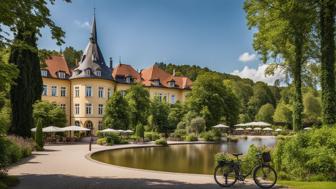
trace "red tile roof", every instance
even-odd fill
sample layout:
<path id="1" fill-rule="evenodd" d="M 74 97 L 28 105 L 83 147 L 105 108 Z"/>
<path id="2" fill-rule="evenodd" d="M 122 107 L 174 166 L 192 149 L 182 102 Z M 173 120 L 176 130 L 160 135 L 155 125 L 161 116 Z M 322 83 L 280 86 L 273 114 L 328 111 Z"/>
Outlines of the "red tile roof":
<path id="1" fill-rule="evenodd" d="M 166 72 L 160 68 L 159 67 L 160 66 L 156 65 L 156 64 L 148 68 L 142 70 L 141 73 L 140 73 L 143 80 L 142 84 L 143 83 L 146 86 L 153 86 L 152 83 L 155 80 L 159 80 L 160 82 L 160 86 L 163 87 L 169 87 L 168 82 L 171 81 L 175 81 L 175 86 L 176 88 L 185 89 L 190 89 L 192 84 L 192 82 L 189 78 L 181 76 L 174 76 Z"/>
<path id="2" fill-rule="evenodd" d="M 113 70 L 112 74 L 113 78 L 116 78 L 116 76 L 120 76 L 125 77 L 130 76 L 139 82 L 141 81 L 141 79 L 140 75 L 132 66 L 125 64 L 117 64 L 119 65 L 115 68 Z"/>
<path id="3" fill-rule="evenodd" d="M 48 65 L 44 68 L 41 69 L 49 70 L 48 71 L 51 77 L 58 78 L 57 76 L 57 72 L 62 71 L 69 75 L 69 76 L 71 75 L 70 70 L 63 56 L 52 55 L 54 56 L 49 57 L 51 58 L 45 60 L 45 64 Z"/>

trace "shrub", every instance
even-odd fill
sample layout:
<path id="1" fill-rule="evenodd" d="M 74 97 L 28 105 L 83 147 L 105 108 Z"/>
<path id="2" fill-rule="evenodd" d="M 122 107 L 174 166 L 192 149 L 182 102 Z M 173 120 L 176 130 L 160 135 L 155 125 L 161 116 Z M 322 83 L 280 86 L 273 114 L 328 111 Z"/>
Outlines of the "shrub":
<path id="1" fill-rule="evenodd" d="M 144 138 L 144 126 L 143 125 L 139 123 L 136 127 L 136 133 L 135 133 L 137 137 L 145 139 Z"/>
<path id="2" fill-rule="evenodd" d="M 198 139 L 198 137 L 193 133 L 190 134 L 185 137 L 186 142 L 187 141 L 197 141 Z"/>
<path id="3" fill-rule="evenodd" d="M 239 138 L 240 137 L 234 136 L 229 136 L 227 137 L 230 142 L 238 142 Z"/>
<path id="4" fill-rule="evenodd" d="M 318 181 L 327 180 L 333 181 L 336 180 L 336 128 L 323 127 L 323 128 L 310 131 L 304 131 L 290 137 L 286 138 L 286 140 L 279 140 L 273 152 L 274 162 L 276 169 L 280 172 L 282 177 L 293 180 L 306 180 L 311 181 L 320 180 Z"/>
<path id="5" fill-rule="evenodd" d="M 150 141 L 154 141 L 160 138 L 160 137 L 159 133 L 155 132 L 145 132 L 144 137 L 150 140 Z"/>
<path id="6" fill-rule="evenodd" d="M 192 119 L 190 123 L 190 127 L 189 125 L 191 132 L 195 132 L 196 134 L 196 135 L 201 132 L 205 130 L 205 126 L 206 127 L 204 118 L 200 117 L 195 117 L 197 118 Z"/>
<path id="7" fill-rule="evenodd" d="M 107 139 L 108 138 L 105 137 L 97 139 L 96 143 L 100 145 L 105 145 L 107 143 Z"/>
<path id="8" fill-rule="evenodd" d="M 166 140 L 163 138 L 159 138 L 161 139 L 157 139 L 155 142 L 155 144 L 159 145 L 166 146 L 168 145 Z"/>
<path id="9" fill-rule="evenodd" d="M 200 137 L 206 141 L 219 141 L 221 138 L 220 133 L 218 136 L 218 132 L 214 131 L 216 130 L 212 130 L 210 131 L 202 132 L 200 135 Z"/>
<path id="10" fill-rule="evenodd" d="M 106 144 L 109 145 L 120 144 L 121 142 L 121 136 L 120 138 L 119 134 L 112 132 L 108 133 L 106 133 Z"/>
<path id="11" fill-rule="evenodd" d="M 42 124 L 42 120 L 40 119 L 37 120 L 36 128 L 35 139 L 37 147 L 37 150 L 43 150 L 43 139 Z"/>

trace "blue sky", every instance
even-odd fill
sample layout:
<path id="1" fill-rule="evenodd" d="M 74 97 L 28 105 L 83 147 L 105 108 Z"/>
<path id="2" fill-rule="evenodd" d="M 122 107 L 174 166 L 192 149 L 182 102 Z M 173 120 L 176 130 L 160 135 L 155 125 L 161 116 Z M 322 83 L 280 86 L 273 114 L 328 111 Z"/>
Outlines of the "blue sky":
<path id="1" fill-rule="evenodd" d="M 88 41 L 93 14 L 93 7 L 96 7 L 96 13 L 98 40 L 106 61 L 112 56 L 116 65 L 120 56 L 123 63 L 129 64 L 139 69 L 149 66 L 156 62 L 162 61 L 168 63 L 206 66 L 214 70 L 229 73 L 235 72 L 238 76 L 246 68 L 258 71 L 260 66 L 252 46 L 253 31 L 247 29 L 243 4 L 243 0 L 95 0 L 73 0 L 72 4 L 57 0 L 55 5 L 50 7 L 53 19 L 66 33 L 64 48 L 71 45 L 77 49 L 84 49 Z M 39 41 L 39 47 L 42 48 L 59 50 L 60 48 L 52 41 L 48 29 L 43 29 L 43 36 Z"/>

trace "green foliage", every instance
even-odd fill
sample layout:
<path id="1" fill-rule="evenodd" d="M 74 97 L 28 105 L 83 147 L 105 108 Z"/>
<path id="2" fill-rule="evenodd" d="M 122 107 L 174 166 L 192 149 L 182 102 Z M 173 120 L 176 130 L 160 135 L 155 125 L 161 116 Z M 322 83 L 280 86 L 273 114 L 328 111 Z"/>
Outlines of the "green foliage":
<path id="1" fill-rule="evenodd" d="M 331 181 L 336 179 L 336 132 L 336 128 L 324 127 L 323 128 L 310 131 L 301 132 L 285 140 L 280 140 L 275 147 L 273 154 L 275 166 L 280 173 L 280 176 L 286 179 L 311 181 L 318 180 L 327 180 Z"/>
<path id="2" fill-rule="evenodd" d="M 179 102 L 178 102 L 174 104 L 169 108 L 168 120 L 167 120 L 169 124 L 169 129 L 171 130 L 175 130 L 177 126 L 177 125 L 182 119 L 186 111 L 186 107 Z"/>
<path id="3" fill-rule="evenodd" d="M 264 83 L 260 82 L 257 82 L 253 87 L 253 96 L 249 99 L 248 104 L 248 111 L 249 117 L 255 117 L 255 116 L 258 112 L 258 111 L 261 107 L 262 106 L 269 103 L 270 104 L 274 106 L 275 106 L 275 99 L 272 92 L 268 86 Z"/>
<path id="4" fill-rule="evenodd" d="M 198 137 L 193 133 L 186 135 L 185 138 L 186 141 L 198 141 Z"/>
<path id="5" fill-rule="evenodd" d="M 273 121 L 273 118 L 272 118 L 275 111 L 273 105 L 268 103 L 269 104 L 266 104 L 262 106 L 261 107 L 258 112 L 256 116 L 256 120 L 259 121 L 264 121 L 270 123 L 274 122 Z"/>
<path id="6" fill-rule="evenodd" d="M 136 130 L 135 135 L 140 138 L 144 139 L 144 126 L 143 125 L 139 123 L 136 127 Z"/>
<path id="7" fill-rule="evenodd" d="M 67 47 L 66 47 L 63 52 L 64 57 L 67 63 L 70 68 L 74 68 L 80 60 L 81 57 L 83 53 L 81 50 L 77 50 L 75 49 L 71 46 Z"/>
<path id="8" fill-rule="evenodd" d="M 114 132 L 110 132 L 105 134 L 106 142 L 107 145 L 122 144 L 123 142 L 119 134 Z M 104 140 L 103 138 L 101 142 Z"/>
<path id="9" fill-rule="evenodd" d="M 104 145 L 107 144 L 107 139 L 108 138 L 105 137 L 97 139 L 96 143 L 100 145 Z"/>
<path id="10" fill-rule="evenodd" d="M 48 102 L 49 101 L 37 101 L 33 106 L 33 117 L 35 121 L 39 120 L 40 119 L 42 123 L 42 127 L 51 126 L 64 127 L 66 124 L 66 114 L 62 108 L 56 104 Z"/>
<path id="11" fill-rule="evenodd" d="M 155 132 L 145 132 L 144 135 L 145 138 L 151 140 L 149 141 L 154 141 L 160 138 L 160 137 L 159 133 Z"/>
<path id="12" fill-rule="evenodd" d="M 188 104 L 191 112 L 199 112 L 198 116 L 202 116 L 205 120 L 208 128 L 218 123 L 222 120 L 224 120 L 226 124 L 233 125 L 237 122 L 239 113 L 239 102 L 235 95 L 233 94 L 231 90 L 225 87 L 222 80 L 219 76 L 215 74 L 205 73 L 206 74 L 199 75 L 196 80 L 193 84 L 193 88 L 188 98 Z"/>
<path id="13" fill-rule="evenodd" d="M 128 104 L 128 110 L 130 114 L 130 122 L 132 126 L 134 129 L 136 125 L 140 123 L 144 125 L 146 125 L 148 115 L 150 106 L 149 102 L 150 102 L 148 90 L 144 88 L 141 84 L 135 84 L 137 85 L 132 85 L 130 89 L 128 89 L 125 98 Z"/>
<path id="14" fill-rule="evenodd" d="M 211 131 L 207 131 L 200 133 L 200 138 L 204 139 L 206 141 L 219 141 L 221 136 L 220 137 L 220 133 L 218 134 L 219 133 L 214 130 L 209 130 Z"/>
<path id="15" fill-rule="evenodd" d="M 321 103 L 319 98 L 314 96 L 315 95 L 310 92 L 304 94 L 303 102 L 304 106 L 304 122 L 306 123 L 310 123 L 317 124 L 320 122 L 321 110 Z"/>
<path id="16" fill-rule="evenodd" d="M 277 106 L 274 113 L 273 117 L 273 121 L 275 122 L 284 123 L 288 125 L 291 125 L 292 121 L 292 112 L 290 108 L 285 104 L 281 102 L 277 105 Z"/>
<path id="17" fill-rule="evenodd" d="M 169 129 L 168 119 L 169 109 L 168 103 L 162 102 L 157 98 L 154 98 L 152 102 L 151 101 L 150 112 L 151 117 L 152 115 L 152 120 L 153 128 L 154 130 L 160 133 L 166 133 L 167 136 Z"/>
<path id="18" fill-rule="evenodd" d="M 37 150 L 43 150 L 44 143 L 43 140 L 42 122 L 41 118 L 40 120 L 39 118 L 36 122 L 36 128 L 35 139 L 37 146 Z"/>
<path id="19" fill-rule="evenodd" d="M 192 119 L 189 126 L 189 131 L 195 133 L 196 135 L 196 136 L 200 133 L 205 130 L 205 121 L 204 119 L 200 117 L 195 117 L 197 118 Z"/>
<path id="20" fill-rule="evenodd" d="M 166 139 L 162 138 L 155 140 L 155 144 L 158 145 L 167 146 L 168 145 Z"/>
<path id="21" fill-rule="evenodd" d="M 124 99 L 119 91 L 116 91 L 113 95 L 108 101 L 106 105 L 103 120 L 105 127 L 110 128 L 118 129 L 122 129 L 126 130 L 129 129 L 130 121 L 130 120 L 127 101 Z"/>

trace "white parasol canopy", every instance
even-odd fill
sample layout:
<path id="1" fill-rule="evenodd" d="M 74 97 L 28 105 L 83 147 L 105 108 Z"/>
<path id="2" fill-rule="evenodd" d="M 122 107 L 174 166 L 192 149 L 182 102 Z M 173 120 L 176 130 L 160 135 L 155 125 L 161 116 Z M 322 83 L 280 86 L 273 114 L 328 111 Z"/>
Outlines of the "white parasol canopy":
<path id="1" fill-rule="evenodd" d="M 260 122 L 254 122 L 244 123 L 244 126 L 256 126 L 263 127 L 267 127 L 271 126 L 271 124 L 264 122 L 258 121 Z"/>
<path id="2" fill-rule="evenodd" d="M 126 130 L 125 133 L 133 133 L 133 131 L 131 130 Z"/>
<path id="3" fill-rule="evenodd" d="M 273 129 L 269 127 L 267 127 L 261 130 L 269 131 L 272 131 Z"/>
<path id="4" fill-rule="evenodd" d="M 233 125 L 237 127 L 246 126 L 245 123 L 241 123 L 239 124 Z"/>
<path id="5" fill-rule="evenodd" d="M 213 128 L 229 128 L 229 126 L 221 124 L 220 124 L 213 126 Z"/>
<path id="6" fill-rule="evenodd" d="M 49 126 L 44 128 L 43 127 L 42 132 L 52 133 L 57 132 L 64 132 L 64 130 L 62 128 L 54 126 Z M 32 132 L 36 132 L 36 128 L 32 128 L 31 130 Z"/>
<path id="7" fill-rule="evenodd" d="M 313 128 L 309 127 L 305 127 L 304 130 L 311 130 Z"/>
<path id="8" fill-rule="evenodd" d="M 279 128 L 275 130 L 276 132 L 283 131 L 281 130 L 283 129 Z"/>
<path id="9" fill-rule="evenodd" d="M 90 131 L 90 129 L 85 128 L 78 126 L 70 126 L 62 128 L 63 131 Z"/>
<path id="10" fill-rule="evenodd" d="M 249 127 L 244 130 L 253 130 L 251 129 L 253 128 Z"/>
<path id="11" fill-rule="evenodd" d="M 241 131 L 245 129 L 242 128 L 241 128 L 234 129 L 237 131 Z"/>
<path id="12" fill-rule="evenodd" d="M 260 127 L 256 127 L 256 128 L 253 129 L 255 130 L 261 130 L 261 128 Z"/>
<path id="13" fill-rule="evenodd" d="M 108 128 L 100 131 L 101 133 L 114 132 L 118 133 L 120 131 L 110 128 Z"/>

